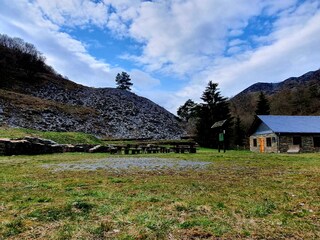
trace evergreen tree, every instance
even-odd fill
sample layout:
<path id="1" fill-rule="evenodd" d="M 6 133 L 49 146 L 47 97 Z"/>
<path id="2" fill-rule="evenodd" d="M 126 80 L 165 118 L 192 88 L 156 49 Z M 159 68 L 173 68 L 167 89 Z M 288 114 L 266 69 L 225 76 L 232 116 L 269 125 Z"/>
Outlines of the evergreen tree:
<path id="1" fill-rule="evenodd" d="M 117 85 L 117 88 L 122 90 L 126 90 L 130 91 L 132 89 L 130 88 L 133 84 L 132 85 L 131 80 L 130 75 L 125 72 L 120 73 L 122 74 L 118 73 L 115 80 Z"/>
<path id="2" fill-rule="evenodd" d="M 255 113 L 257 115 L 269 115 L 270 113 L 270 105 L 268 100 L 262 91 L 261 91 L 259 95 L 259 97 L 256 110 Z"/>
<path id="3" fill-rule="evenodd" d="M 233 142 L 234 146 L 242 146 L 244 145 L 245 131 L 243 129 L 239 115 L 236 118 L 234 125 L 234 127 Z"/>
<path id="4" fill-rule="evenodd" d="M 196 109 L 197 105 L 195 102 L 190 99 L 188 99 L 185 103 L 185 104 L 179 107 L 177 111 L 177 115 L 184 121 L 188 122 L 190 118 L 195 117 L 196 113 Z"/>
<path id="5" fill-rule="evenodd" d="M 211 129 L 212 125 L 216 122 L 223 120 L 227 120 L 223 130 L 226 130 L 226 140 L 230 132 L 231 118 L 227 98 L 221 96 L 217 83 L 212 83 L 211 80 L 203 93 L 201 99 L 205 102 L 199 106 L 198 115 L 199 120 L 197 124 L 197 140 L 200 145 L 207 147 L 218 147 L 218 134 L 217 129 Z"/>

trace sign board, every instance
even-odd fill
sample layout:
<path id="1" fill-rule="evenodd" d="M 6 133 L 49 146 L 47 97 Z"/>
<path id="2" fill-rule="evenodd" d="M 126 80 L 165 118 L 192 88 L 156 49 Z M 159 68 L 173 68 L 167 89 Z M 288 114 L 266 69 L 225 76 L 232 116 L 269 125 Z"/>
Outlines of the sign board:
<path id="1" fill-rule="evenodd" d="M 224 133 L 219 133 L 219 141 L 222 142 L 224 141 Z"/>

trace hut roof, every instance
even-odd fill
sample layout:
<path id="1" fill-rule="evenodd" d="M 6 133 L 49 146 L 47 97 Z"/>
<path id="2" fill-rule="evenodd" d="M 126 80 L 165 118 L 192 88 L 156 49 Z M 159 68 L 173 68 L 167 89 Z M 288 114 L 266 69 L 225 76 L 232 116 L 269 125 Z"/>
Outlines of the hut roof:
<path id="1" fill-rule="evenodd" d="M 274 132 L 277 133 L 319 133 L 320 135 L 320 116 L 292 116 L 266 115 L 258 115 L 257 117 L 255 126 L 262 124 L 260 123 L 262 122 Z"/>
<path id="2" fill-rule="evenodd" d="M 227 119 L 223 120 L 220 121 L 216 122 L 215 122 L 211 128 L 219 128 L 224 126 L 224 125 L 227 121 Z"/>

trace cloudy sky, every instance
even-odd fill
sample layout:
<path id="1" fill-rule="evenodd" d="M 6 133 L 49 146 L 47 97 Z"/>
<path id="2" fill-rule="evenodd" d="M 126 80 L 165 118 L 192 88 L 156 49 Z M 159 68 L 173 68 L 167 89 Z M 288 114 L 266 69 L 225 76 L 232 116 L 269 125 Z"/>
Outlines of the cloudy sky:
<path id="1" fill-rule="evenodd" d="M 0 33 L 21 38 L 35 45 L 47 58 L 47 63 L 61 74 L 78 83 L 94 87 L 115 87 L 115 77 L 118 72 L 125 71 L 129 73 L 134 85 L 132 91 L 139 95 L 149 98 L 175 114 L 177 107 L 190 98 L 197 102 L 209 80 L 218 83 L 222 96 L 231 97 L 256 82 L 278 82 L 292 76 L 299 76 L 309 71 L 316 70 L 320 68 L 320 0 L 156 0 L 152 1 L 124 0 L 0 0 Z"/>

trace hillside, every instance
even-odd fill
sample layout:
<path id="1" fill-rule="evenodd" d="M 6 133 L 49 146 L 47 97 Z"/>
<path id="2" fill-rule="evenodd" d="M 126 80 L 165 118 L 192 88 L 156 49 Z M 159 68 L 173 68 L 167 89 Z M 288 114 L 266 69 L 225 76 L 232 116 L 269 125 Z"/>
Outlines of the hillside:
<path id="1" fill-rule="evenodd" d="M 263 92 L 269 101 L 270 105 L 270 114 L 279 115 L 320 115 L 320 70 L 312 71 L 298 77 L 292 77 L 278 83 L 256 83 L 239 93 L 230 100 L 230 107 L 233 116 L 239 116 L 245 129 L 249 127 L 253 120 L 259 93 Z"/>
<path id="2" fill-rule="evenodd" d="M 0 44 L 0 125 L 14 126 L 49 131 L 66 131 L 90 133 L 107 138 L 142 138 L 165 139 L 176 139 L 185 134 L 174 115 L 151 101 L 128 91 L 111 88 L 92 88 L 80 85 L 64 78 L 44 63 L 44 57 L 32 47 L 33 51 L 31 55 L 27 45 L 23 42 L 14 43 L 15 39 L 7 37 L 3 42 L 3 34 Z M 8 39 L 13 42 L 8 45 Z"/>
<path id="3" fill-rule="evenodd" d="M 247 94 L 254 93 L 262 91 L 267 95 L 271 95 L 284 90 L 294 90 L 292 89 L 303 87 L 303 88 L 318 84 L 320 80 L 320 70 L 316 70 L 318 71 L 311 71 L 299 77 L 292 77 L 285 80 L 281 82 L 275 83 L 263 83 L 259 82 L 252 85 L 247 88 L 235 96 L 234 98 L 236 98 L 242 95 Z"/>

